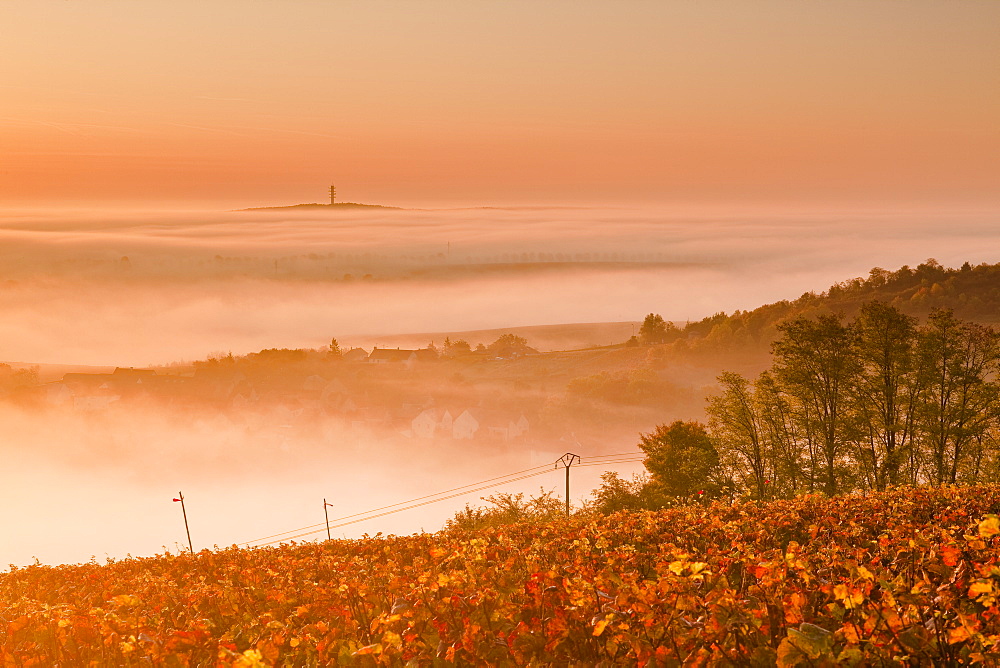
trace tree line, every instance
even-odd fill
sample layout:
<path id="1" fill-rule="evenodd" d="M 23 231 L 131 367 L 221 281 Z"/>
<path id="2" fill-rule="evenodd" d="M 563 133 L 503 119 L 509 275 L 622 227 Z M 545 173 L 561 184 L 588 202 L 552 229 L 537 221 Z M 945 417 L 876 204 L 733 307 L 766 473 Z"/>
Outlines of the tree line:
<path id="1" fill-rule="evenodd" d="M 765 499 L 808 493 L 838 494 L 908 485 L 972 484 L 996 480 L 1000 474 L 1000 336 L 991 327 L 958 319 L 950 309 L 934 309 L 922 323 L 891 305 L 876 300 L 863 305 L 852 322 L 835 315 L 800 316 L 778 325 L 779 338 L 772 344 L 772 367 L 752 379 L 729 371 L 719 375 L 720 391 L 708 397 L 708 425 L 679 421 L 640 436 L 648 477 L 627 481 L 608 473 L 595 501 L 604 509 L 663 506 L 680 497 L 745 497 Z"/>
<path id="2" fill-rule="evenodd" d="M 715 314 L 680 327 L 660 326 L 657 314 L 648 314 L 637 337 L 630 341 L 630 345 L 651 345 L 677 343 L 685 354 L 696 351 L 710 354 L 721 351 L 755 354 L 758 348 L 763 354 L 778 336 L 777 325 L 791 318 L 838 312 L 853 318 L 858 314 L 861 306 L 869 301 L 883 301 L 910 315 L 926 318 L 935 308 L 951 308 L 958 317 L 995 324 L 1000 320 L 1000 263 L 973 265 L 967 262 L 959 268 L 946 268 L 932 258 L 914 267 L 904 266 L 894 271 L 874 267 L 866 278 L 860 277 L 837 283 L 820 293 L 807 292 L 797 299 L 779 301 L 750 310 Z"/>

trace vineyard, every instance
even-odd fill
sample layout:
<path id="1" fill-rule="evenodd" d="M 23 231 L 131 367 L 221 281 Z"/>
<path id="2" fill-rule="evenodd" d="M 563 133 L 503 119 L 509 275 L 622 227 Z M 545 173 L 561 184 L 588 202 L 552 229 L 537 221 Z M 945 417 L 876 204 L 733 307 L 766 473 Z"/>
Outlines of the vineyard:
<path id="1" fill-rule="evenodd" d="M 905 489 L 870 496 L 812 497 L 769 503 L 690 505 L 657 512 L 622 513 L 608 517 L 580 517 L 543 525 L 515 525 L 481 533 L 452 532 L 213 551 L 69 566 L 16 568 L 0 576 L 0 666 L 255 666 L 626 665 L 649 666 L 702 665 L 996 665 L 1000 660 L 1000 486 Z"/>

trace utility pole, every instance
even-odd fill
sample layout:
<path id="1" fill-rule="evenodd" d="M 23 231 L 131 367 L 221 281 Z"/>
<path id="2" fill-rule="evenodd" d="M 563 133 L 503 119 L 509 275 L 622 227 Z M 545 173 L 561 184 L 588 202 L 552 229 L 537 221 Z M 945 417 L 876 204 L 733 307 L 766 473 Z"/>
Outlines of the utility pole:
<path id="1" fill-rule="evenodd" d="M 330 199 L 330 203 L 331 205 L 335 204 L 336 198 L 336 190 L 335 185 L 331 185 L 329 189 Z"/>
<path id="2" fill-rule="evenodd" d="M 566 513 L 568 517 L 570 514 L 570 467 L 575 464 L 580 462 L 581 460 L 580 456 L 572 453 L 565 453 L 555 464 L 556 467 L 561 464 L 565 467 L 566 484 L 565 482 L 566 489 L 565 493 L 566 507 Z"/>
<path id="3" fill-rule="evenodd" d="M 331 540 L 330 526 L 327 508 L 332 506 L 333 504 L 328 504 L 325 498 L 323 500 L 323 506 L 326 525 L 326 529 L 328 537 L 328 540 Z"/>
<path id="4" fill-rule="evenodd" d="M 182 492 L 178 493 L 179 498 L 174 498 L 173 501 L 181 503 L 186 532 L 189 543 L 189 550 L 193 555 L 193 545 L 191 539 L 186 511 L 186 509 Z"/>

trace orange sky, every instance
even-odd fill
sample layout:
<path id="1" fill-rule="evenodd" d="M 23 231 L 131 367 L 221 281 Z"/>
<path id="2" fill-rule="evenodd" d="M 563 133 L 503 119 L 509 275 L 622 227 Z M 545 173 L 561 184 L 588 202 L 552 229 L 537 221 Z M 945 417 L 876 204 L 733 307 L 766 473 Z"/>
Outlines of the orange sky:
<path id="1" fill-rule="evenodd" d="M 0 3 L 0 205 L 174 201 L 256 205 L 320 201 L 332 179 L 346 200 L 393 204 L 672 201 L 758 201 L 995 204 L 1000 185 L 1000 1 L 947 2 L 868 0 L 826 2 L 718 0 L 603 2 L 445 1 L 432 2 L 14 1 Z"/>

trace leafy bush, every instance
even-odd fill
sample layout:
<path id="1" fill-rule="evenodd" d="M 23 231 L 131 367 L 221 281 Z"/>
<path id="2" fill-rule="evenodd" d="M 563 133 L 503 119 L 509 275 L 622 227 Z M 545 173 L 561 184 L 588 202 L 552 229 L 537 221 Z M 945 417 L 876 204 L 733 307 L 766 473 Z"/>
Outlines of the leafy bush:
<path id="1" fill-rule="evenodd" d="M 454 515 L 446 524 L 446 529 L 476 530 L 525 522 L 539 523 L 554 520 L 565 515 L 565 503 L 553 497 L 553 492 L 542 490 L 539 495 L 525 499 L 524 493 L 500 493 L 483 498 L 493 507 L 474 507 L 466 504 L 465 508 Z"/>

